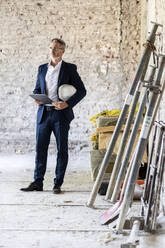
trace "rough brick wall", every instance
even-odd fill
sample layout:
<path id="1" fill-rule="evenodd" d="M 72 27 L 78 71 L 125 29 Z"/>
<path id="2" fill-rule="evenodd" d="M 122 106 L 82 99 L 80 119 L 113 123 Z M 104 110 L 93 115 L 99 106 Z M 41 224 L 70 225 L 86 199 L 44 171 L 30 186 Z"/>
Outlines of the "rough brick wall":
<path id="1" fill-rule="evenodd" d="M 74 147 L 77 143 L 76 150 L 88 142 L 88 137 L 91 124 L 88 119 L 93 115 L 106 109 L 121 108 L 129 85 L 128 80 L 132 74 L 137 62 L 137 56 L 139 48 L 140 16 L 140 7 L 137 0 L 130 1 L 112 0 L 39 0 L 0 0 L 0 31 L 1 35 L 0 46 L 0 84 L 1 88 L 0 93 L 0 151 L 16 151 L 20 150 L 25 152 L 34 150 L 35 144 L 35 121 L 37 108 L 28 95 L 32 92 L 35 82 L 38 65 L 49 61 L 49 39 L 56 37 L 62 37 L 66 42 L 68 46 L 64 57 L 66 61 L 77 64 L 79 72 L 86 86 L 88 93 L 87 97 L 78 105 L 74 109 L 76 117 L 71 126 L 70 137 L 70 148 Z M 138 9 L 137 13 L 134 9 Z"/>
<path id="2" fill-rule="evenodd" d="M 127 84 L 128 82 L 129 84 L 132 79 L 141 55 L 141 42 L 140 44 L 141 39 L 140 34 L 141 36 L 141 1 L 137 0 L 135 1 L 121 0 L 121 7 L 120 9 L 121 13 L 120 17 L 121 23 L 121 32 L 120 51 L 123 67 L 124 75 L 125 73 Z"/>

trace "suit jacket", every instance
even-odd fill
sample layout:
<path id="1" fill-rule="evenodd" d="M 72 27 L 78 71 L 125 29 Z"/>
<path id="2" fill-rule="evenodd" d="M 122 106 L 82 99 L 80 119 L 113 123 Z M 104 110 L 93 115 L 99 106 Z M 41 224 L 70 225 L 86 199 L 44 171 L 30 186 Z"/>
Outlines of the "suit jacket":
<path id="1" fill-rule="evenodd" d="M 82 81 L 77 71 L 77 66 L 73 64 L 62 61 L 62 63 L 60 71 L 58 80 L 57 93 L 58 95 L 58 88 L 63 84 L 68 84 L 73 85 L 76 89 L 77 90 L 75 94 L 70 98 L 66 101 L 68 103 L 69 107 L 63 110 L 59 110 L 59 114 L 61 118 L 65 119 L 70 122 L 74 119 L 74 114 L 72 109 L 86 94 L 86 90 Z M 44 64 L 39 66 L 38 71 L 37 80 L 35 88 L 33 92 L 35 94 L 46 94 L 46 86 L 45 79 L 48 67 L 48 64 Z M 40 105 L 38 110 L 37 117 L 37 121 L 39 124 L 42 120 L 44 109 L 44 105 Z"/>

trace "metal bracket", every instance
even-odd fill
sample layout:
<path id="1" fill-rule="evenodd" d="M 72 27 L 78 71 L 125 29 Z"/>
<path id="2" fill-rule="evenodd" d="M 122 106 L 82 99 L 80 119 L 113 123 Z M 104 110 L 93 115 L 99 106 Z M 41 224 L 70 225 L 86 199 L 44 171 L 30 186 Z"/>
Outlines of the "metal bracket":
<path id="1" fill-rule="evenodd" d="M 147 81 L 143 81 L 143 87 L 149 88 L 148 89 L 156 94 L 160 94 L 161 93 L 160 86 L 158 86 L 154 85 Z"/>
<path id="2" fill-rule="evenodd" d="M 150 22 L 153 24 L 155 24 L 161 27 L 163 27 L 163 25 L 159 23 L 152 21 Z"/>

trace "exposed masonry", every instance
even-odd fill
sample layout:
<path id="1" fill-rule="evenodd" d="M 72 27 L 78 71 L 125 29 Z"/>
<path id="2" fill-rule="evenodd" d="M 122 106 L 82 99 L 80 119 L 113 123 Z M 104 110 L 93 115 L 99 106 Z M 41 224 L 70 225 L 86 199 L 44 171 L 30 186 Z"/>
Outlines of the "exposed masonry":
<path id="1" fill-rule="evenodd" d="M 90 117 L 106 109 L 116 109 L 121 108 L 130 84 L 130 80 L 136 68 L 140 53 L 140 29 L 141 11 L 139 1 L 133 0 L 130 1 L 126 0 L 87 0 L 63 0 L 59 1 L 51 0 L 43 0 L 39 1 L 33 0 L 24 1 L 20 0 L 1 0 L 0 7 L 0 30 L 1 34 L 0 53 L 0 84 L 1 88 L 0 93 L 0 151 L 18 151 L 27 152 L 35 150 L 35 121 L 37 108 L 28 95 L 31 93 L 35 84 L 38 65 L 47 62 L 49 57 L 49 42 L 51 38 L 57 37 L 61 37 L 67 42 L 67 47 L 64 59 L 69 62 L 77 64 L 78 70 L 87 89 L 88 94 L 82 102 L 74 108 L 76 118 L 72 123 L 70 133 L 70 149 L 78 150 L 88 145 L 89 133 L 92 125 L 89 121 Z M 52 141 L 52 152 L 54 149 L 54 141 Z"/>
<path id="2" fill-rule="evenodd" d="M 131 79 L 132 79 L 138 63 L 141 55 L 141 49 L 140 51 L 141 43 L 140 45 L 141 36 L 140 38 L 141 30 L 141 8 L 140 1 L 126 1 L 120 0 L 121 12 L 121 18 L 120 16 L 121 24 L 121 37 L 120 48 L 120 52 L 123 68 L 124 73 L 126 77 L 126 82 L 130 83 Z"/>

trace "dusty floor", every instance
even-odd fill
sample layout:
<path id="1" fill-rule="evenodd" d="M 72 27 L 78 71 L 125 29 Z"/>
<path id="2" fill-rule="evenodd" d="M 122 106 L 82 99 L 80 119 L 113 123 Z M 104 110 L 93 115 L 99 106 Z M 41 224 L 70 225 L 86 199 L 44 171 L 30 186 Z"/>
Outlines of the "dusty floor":
<path id="1" fill-rule="evenodd" d="M 99 216 L 109 207 L 109 203 L 104 201 L 103 197 L 98 196 L 95 203 L 96 209 L 87 208 L 86 203 L 88 200 L 92 186 L 88 153 L 83 151 L 79 156 L 73 155 L 70 157 L 70 161 L 67 172 L 65 182 L 62 188 L 63 193 L 55 196 L 52 192 L 55 157 L 51 156 L 49 157 L 46 177 L 44 183 L 44 192 L 21 192 L 19 189 L 24 186 L 26 186 L 32 181 L 34 154 L 28 155 L 0 155 L 0 248 L 32 248 L 30 247 L 39 248 L 85 248 L 83 247 L 98 248 L 110 247 L 117 248 L 121 246 L 119 245 L 129 238 L 121 235 L 116 235 L 111 232 L 108 226 L 101 226 L 99 223 Z M 140 232 L 140 243 L 139 248 L 157 247 L 164 248 L 165 244 L 165 233 L 163 229 L 159 234 L 153 235 Z M 114 240 L 106 243 L 107 237 L 110 233 Z M 139 204 L 135 203 L 134 207 L 137 211 Z"/>

